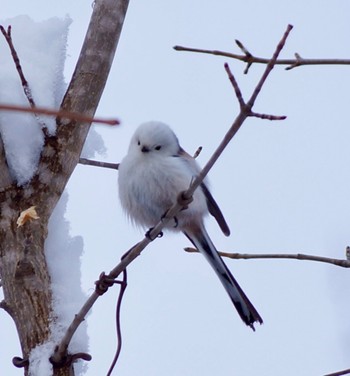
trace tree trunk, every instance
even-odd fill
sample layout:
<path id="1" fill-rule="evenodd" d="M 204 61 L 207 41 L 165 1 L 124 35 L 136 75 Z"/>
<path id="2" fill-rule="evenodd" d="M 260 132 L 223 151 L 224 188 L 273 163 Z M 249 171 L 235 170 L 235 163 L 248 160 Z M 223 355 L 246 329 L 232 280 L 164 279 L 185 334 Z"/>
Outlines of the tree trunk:
<path id="1" fill-rule="evenodd" d="M 0 194 L 1 207 L 0 238 L 0 254 L 1 266 L 0 270 L 3 290 L 5 298 L 5 306 L 15 322 L 24 356 L 28 356 L 32 348 L 47 338 L 49 321 L 51 296 L 50 283 L 44 252 L 44 243 L 47 233 L 47 221 L 41 219 L 28 222 L 18 228 L 16 222 L 21 210 L 32 206 L 32 202 L 24 197 L 24 189 L 11 187 L 12 188 Z"/>
<path id="2" fill-rule="evenodd" d="M 12 317 L 16 325 L 22 349 L 23 359 L 27 359 L 32 349 L 47 340 L 49 333 L 49 323 L 52 313 L 50 280 L 44 250 L 48 221 L 78 161 L 90 124 L 73 121 L 67 123 L 58 121 L 56 136 L 46 138 L 36 175 L 25 187 L 18 187 L 11 179 L 6 162 L 2 143 L 0 138 L 0 165 L 1 169 L 0 184 L 0 273 L 4 294 L 4 300 L 1 305 Z M 129 0 L 95 0 L 92 17 L 75 71 L 61 106 L 65 110 L 82 113 L 93 116 L 95 112 L 104 88 L 122 28 Z M 17 227 L 17 219 L 22 211 L 34 205 L 40 218 L 28 221 L 23 226 Z M 70 376 L 74 373 L 69 365 L 54 371 L 55 376 Z M 25 376 L 29 368 L 25 367 Z"/>

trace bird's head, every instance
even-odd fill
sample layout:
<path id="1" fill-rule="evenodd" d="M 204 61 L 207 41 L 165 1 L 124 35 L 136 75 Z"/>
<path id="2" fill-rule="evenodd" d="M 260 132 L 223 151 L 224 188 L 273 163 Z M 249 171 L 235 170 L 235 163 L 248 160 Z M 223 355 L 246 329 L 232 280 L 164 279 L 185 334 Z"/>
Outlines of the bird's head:
<path id="1" fill-rule="evenodd" d="M 160 122 L 153 121 L 151 122 L 143 123 L 137 128 L 131 140 L 129 148 L 129 152 L 133 152 L 151 155 L 167 156 L 178 155 L 180 148 L 178 140 L 176 136 L 169 126 Z"/>

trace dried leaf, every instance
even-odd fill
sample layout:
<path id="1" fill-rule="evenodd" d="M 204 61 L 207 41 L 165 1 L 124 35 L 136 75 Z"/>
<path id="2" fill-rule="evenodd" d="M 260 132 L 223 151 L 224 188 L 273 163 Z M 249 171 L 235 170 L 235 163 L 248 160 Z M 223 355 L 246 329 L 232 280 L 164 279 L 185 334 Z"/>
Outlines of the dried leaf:
<path id="1" fill-rule="evenodd" d="M 36 209 L 35 211 L 36 206 L 31 206 L 31 207 L 21 212 L 21 213 L 17 221 L 17 226 L 19 227 L 24 225 L 27 221 L 35 219 L 39 219 L 39 217 L 37 214 Z"/>

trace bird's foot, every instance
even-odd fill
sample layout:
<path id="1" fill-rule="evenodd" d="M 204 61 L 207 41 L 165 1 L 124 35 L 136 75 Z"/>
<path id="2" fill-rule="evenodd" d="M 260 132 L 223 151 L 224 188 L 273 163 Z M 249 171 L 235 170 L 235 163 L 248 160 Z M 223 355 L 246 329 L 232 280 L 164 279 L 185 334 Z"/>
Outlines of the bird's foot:
<path id="1" fill-rule="evenodd" d="M 175 216 L 171 218 L 174 220 L 174 226 L 172 227 L 177 228 L 179 223 L 177 217 Z M 161 217 L 161 221 L 165 220 L 163 219 L 168 219 L 169 221 L 169 217 L 167 216 L 168 212 L 167 212 Z"/>
<path id="2" fill-rule="evenodd" d="M 183 191 L 182 193 L 181 191 L 177 198 L 177 200 L 178 204 L 182 206 L 182 209 L 180 210 L 184 210 L 187 209 L 189 204 L 193 201 L 193 196 L 188 197 L 185 195 L 186 191 Z"/>
<path id="3" fill-rule="evenodd" d="M 161 238 L 163 236 L 163 232 L 162 231 L 160 232 L 155 236 L 153 236 L 152 232 L 154 228 L 155 227 L 151 227 L 145 234 L 145 238 L 146 237 L 150 240 L 152 241 L 156 239 L 157 238 Z"/>

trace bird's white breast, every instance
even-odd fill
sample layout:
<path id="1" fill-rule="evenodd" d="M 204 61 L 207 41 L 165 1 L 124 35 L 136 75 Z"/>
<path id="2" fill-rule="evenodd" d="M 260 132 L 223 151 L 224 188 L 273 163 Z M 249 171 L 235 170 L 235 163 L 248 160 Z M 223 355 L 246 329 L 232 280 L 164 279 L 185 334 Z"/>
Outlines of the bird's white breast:
<path id="1" fill-rule="evenodd" d="M 119 193 L 122 205 L 125 210 L 131 219 L 137 224 L 148 227 L 154 226 L 161 218 L 165 213 L 176 201 L 178 194 L 188 188 L 196 173 L 182 158 L 173 156 L 159 157 L 153 155 L 141 154 L 137 156 L 133 155 L 127 155 L 121 163 L 119 169 Z M 178 231 L 185 224 L 192 221 L 195 216 L 197 221 L 202 218 L 207 211 L 207 207 L 205 198 L 200 188 L 195 192 L 193 201 L 186 210 L 181 211 L 177 217 L 178 221 Z"/>

